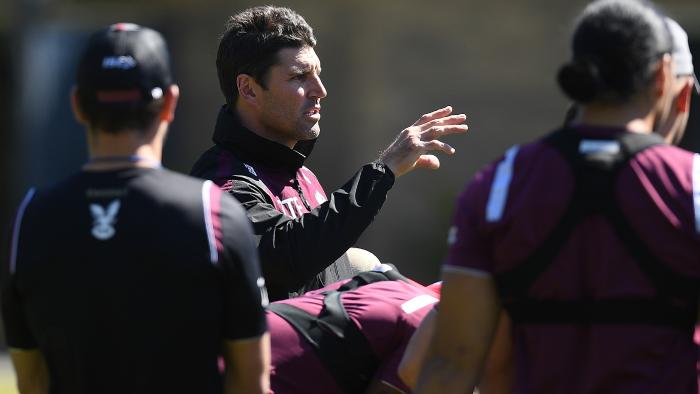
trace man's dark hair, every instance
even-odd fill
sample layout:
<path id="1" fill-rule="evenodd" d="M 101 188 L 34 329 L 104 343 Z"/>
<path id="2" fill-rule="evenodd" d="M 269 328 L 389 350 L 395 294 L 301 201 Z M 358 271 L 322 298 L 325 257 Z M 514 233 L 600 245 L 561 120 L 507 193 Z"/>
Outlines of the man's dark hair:
<path id="1" fill-rule="evenodd" d="M 672 39 L 662 14 L 649 2 L 642 0 L 600 0 L 591 4 L 582 12 L 577 24 L 572 43 L 573 60 L 561 68 L 558 75 L 558 82 L 562 89 L 570 98 L 579 103 L 598 101 L 615 103 L 624 102 L 647 87 L 652 81 L 658 60 L 666 53 L 672 53 Z"/>
<path id="2" fill-rule="evenodd" d="M 226 28 L 220 40 L 216 62 L 220 86 L 229 106 L 234 106 L 238 95 L 236 84 L 236 79 L 239 74 L 249 74 L 265 89 L 268 69 L 278 62 L 277 55 L 279 50 L 287 47 L 300 48 L 305 46 L 314 47 L 316 42 L 312 29 L 301 15 L 288 8 L 269 6 L 261 6 L 247 9 L 231 17 L 226 24 Z"/>
<path id="3" fill-rule="evenodd" d="M 87 119 L 89 125 L 89 129 L 109 133 L 117 133 L 126 130 L 132 130 L 144 133 L 153 125 L 164 103 L 164 99 L 162 98 L 148 102 L 124 103 L 115 104 L 113 103 L 106 104 L 97 102 L 92 95 L 84 94 L 78 89 L 77 95 L 80 108 Z"/>

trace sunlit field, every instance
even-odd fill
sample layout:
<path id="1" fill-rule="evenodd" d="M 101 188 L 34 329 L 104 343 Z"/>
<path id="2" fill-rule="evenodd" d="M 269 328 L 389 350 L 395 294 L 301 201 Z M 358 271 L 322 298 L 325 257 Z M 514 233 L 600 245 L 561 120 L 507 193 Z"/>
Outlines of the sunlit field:
<path id="1" fill-rule="evenodd" d="M 0 353 L 0 394 L 17 394 L 18 392 L 16 388 L 14 376 L 11 364 L 8 355 L 4 353 Z"/>

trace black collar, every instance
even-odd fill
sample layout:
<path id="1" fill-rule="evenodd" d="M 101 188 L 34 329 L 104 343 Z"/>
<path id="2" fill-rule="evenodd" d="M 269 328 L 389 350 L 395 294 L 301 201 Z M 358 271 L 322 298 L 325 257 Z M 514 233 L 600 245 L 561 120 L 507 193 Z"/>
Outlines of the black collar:
<path id="1" fill-rule="evenodd" d="M 294 171 L 303 166 L 304 162 L 313 149 L 316 139 L 298 142 L 293 149 L 278 143 L 259 136 L 243 126 L 238 118 L 225 104 L 219 112 L 213 137 L 214 144 L 231 151 L 241 160 L 252 164 L 256 163 L 275 168 L 282 168 Z"/>

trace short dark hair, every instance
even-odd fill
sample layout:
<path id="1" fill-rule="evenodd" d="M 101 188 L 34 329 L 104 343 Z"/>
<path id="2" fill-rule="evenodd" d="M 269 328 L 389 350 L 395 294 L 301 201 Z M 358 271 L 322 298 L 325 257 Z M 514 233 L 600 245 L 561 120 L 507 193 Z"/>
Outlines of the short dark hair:
<path id="1" fill-rule="evenodd" d="M 649 2 L 642 0 L 599 0 L 588 5 L 582 13 L 578 20 L 572 43 L 573 60 L 561 67 L 558 76 L 558 81 L 561 88 L 570 98 L 579 103 L 588 103 L 594 101 L 617 103 L 626 101 L 650 85 L 653 79 L 656 64 L 663 54 L 672 52 L 672 39 L 662 14 Z"/>
<path id="2" fill-rule="evenodd" d="M 90 130 L 99 130 L 102 132 L 115 134 L 125 130 L 134 130 L 138 132 L 145 133 L 154 123 L 163 106 L 164 102 L 163 98 L 146 102 L 122 103 L 101 103 L 94 99 L 93 95 L 82 93 L 79 87 L 77 93 L 78 105 L 85 116 Z"/>
<path id="3" fill-rule="evenodd" d="M 243 73 L 250 75 L 265 88 L 265 82 L 268 70 L 277 62 L 277 54 L 279 50 L 288 47 L 300 48 L 305 46 L 314 47 L 316 42 L 312 29 L 301 15 L 288 8 L 271 6 L 260 6 L 247 9 L 229 18 L 219 44 L 216 63 L 221 90 L 229 106 L 233 106 L 238 96 L 236 85 L 236 77 Z"/>

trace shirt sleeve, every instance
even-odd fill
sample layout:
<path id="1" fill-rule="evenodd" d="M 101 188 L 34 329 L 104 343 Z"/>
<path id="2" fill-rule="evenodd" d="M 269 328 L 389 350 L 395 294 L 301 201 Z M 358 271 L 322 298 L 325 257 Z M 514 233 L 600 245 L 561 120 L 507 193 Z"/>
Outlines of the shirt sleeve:
<path id="1" fill-rule="evenodd" d="M 18 286 L 17 269 L 26 265 L 22 262 L 26 257 L 26 252 L 30 246 L 27 239 L 26 235 L 22 234 L 23 227 L 26 227 L 25 211 L 34 194 L 33 188 L 27 194 L 19 207 L 13 228 L 12 237 L 9 243 L 9 258 L 3 266 L 2 275 L 2 285 L 1 294 L 3 323 L 7 345 L 11 348 L 24 349 L 36 349 L 38 344 L 29 326 L 23 298 Z"/>
<path id="2" fill-rule="evenodd" d="M 17 289 L 15 275 L 11 275 L 9 279 L 5 281 L 2 291 L 2 314 L 7 346 L 11 348 L 22 349 L 33 349 L 37 348 L 37 342 L 29 327 L 25 312 L 23 305 L 22 298 Z"/>
<path id="3" fill-rule="evenodd" d="M 264 278 L 262 278 L 255 241 L 250 222 L 246 218 L 244 211 L 238 203 L 228 195 L 218 192 L 221 202 L 218 214 L 221 219 L 221 254 L 219 258 L 219 263 L 223 274 L 225 300 L 224 337 L 229 340 L 245 339 L 259 336 L 267 331 L 267 324 L 264 309 L 268 302 Z"/>
<path id="4" fill-rule="evenodd" d="M 298 218 L 291 218 L 278 211 L 270 201 L 265 191 L 251 179 L 243 176 L 232 177 L 232 187 L 230 191 L 244 207 L 251 222 L 258 240 L 258 248 L 264 274 L 269 286 L 272 300 L 287 298 L 287 293 L 297 291 L 304 286 L 355 244 L 362 233 L 373 220 L 383 204 L 389 189 L 394 185 L 394 174 L 382 163 L 371 163 L 362 167 L 346 184 L 332 193 L 327 201 Z"/>
<path id="5" fill-rule="evenodd" d="M 493 270 L 488 248 L 489 242 L 485 227 L 486 206 L 493 176 L 493 167 L 489 167 L 475 176 L 473 180 L 460 195 L 458 199 L 452 225 L 449 231 L 448 238 L 449 250 L 442 270 L 455 270 L 477 274 L 482 273 L 489 273 Z"/>

